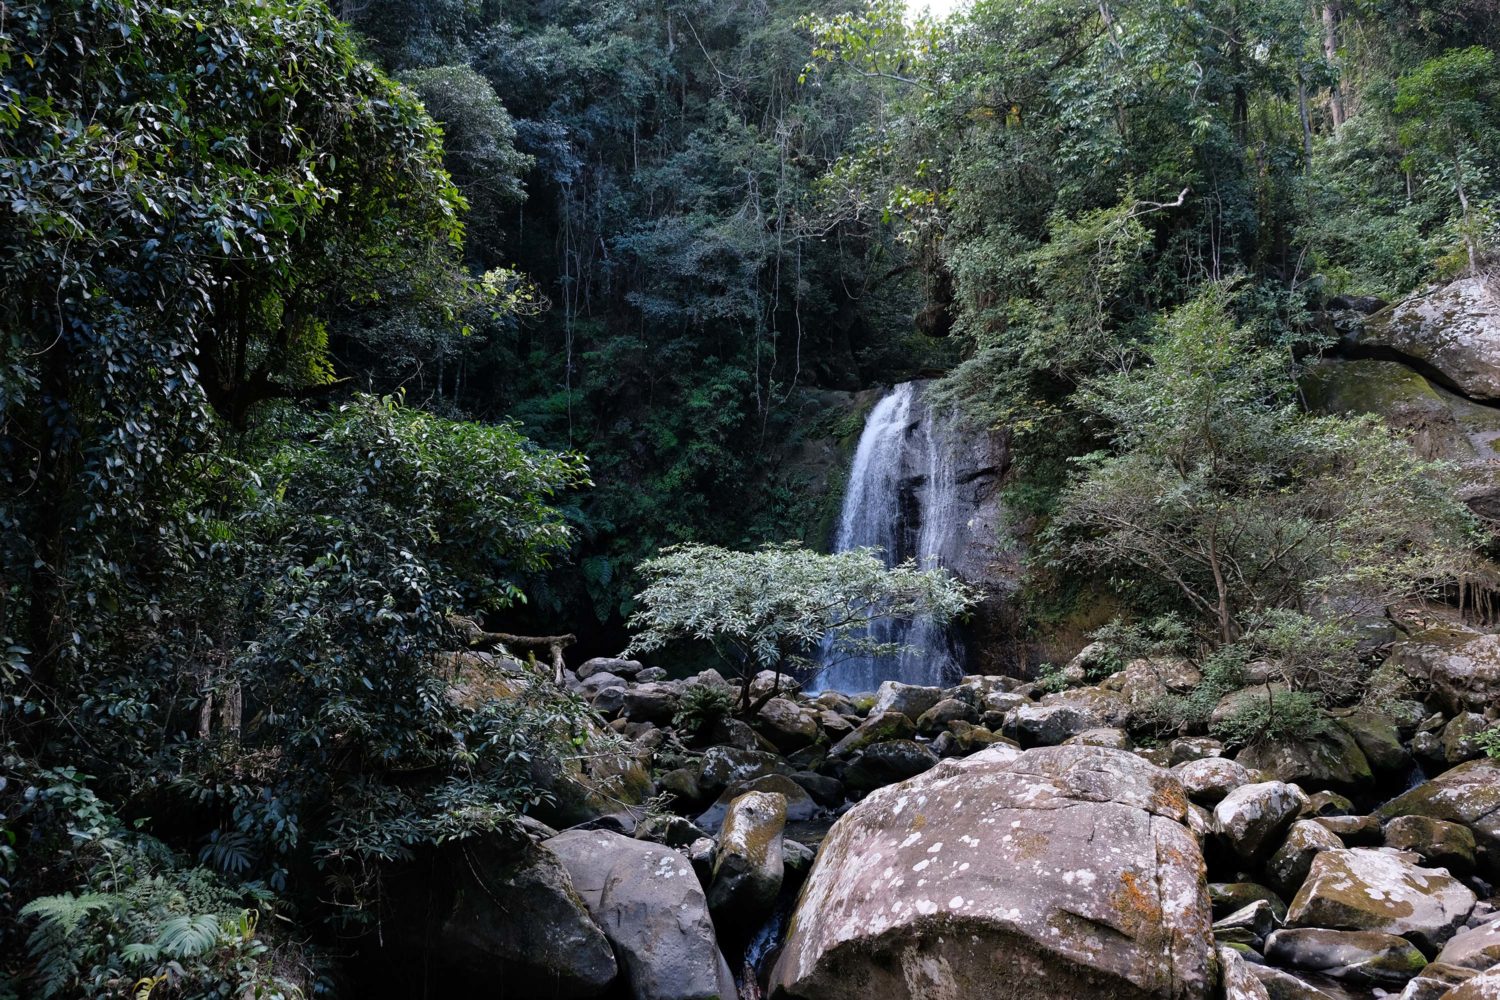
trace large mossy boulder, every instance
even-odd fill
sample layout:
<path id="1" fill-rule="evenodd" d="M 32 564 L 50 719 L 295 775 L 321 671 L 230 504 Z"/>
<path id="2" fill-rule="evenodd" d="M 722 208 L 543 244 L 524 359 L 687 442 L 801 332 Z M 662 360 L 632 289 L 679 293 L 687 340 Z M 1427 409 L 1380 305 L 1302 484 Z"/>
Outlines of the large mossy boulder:
<path id="1" fill-rule="evenodd" d="M 1368 318 L 1348 337 L 1359 349 L 1393 354 L 1409 360 L 1473 400 L 1500 400 L 1500 298 L 1487 276 L 1465 277 L 1433 291 L 1407 299 Z"/>
<path id="2" fill-rule="evenodd" d="M 1431 780 L 1423 783 L 1381 806 L 1375 814 L 1383 821 L 1406 815 L 1422 816 L 1458 823 L 1468 828 L 1475 837 L 1479 868 L 1493 882 L 1500 881 L 1500 760 L 1486 758 L 1459 765 Z"/>
<path id="3" fill-rule="evenodd" d="M 1258 770 L 1279 780 L 1314 789 L 1330 789 L 1353 794 L 1366 790 L 1374 784 L 1374 774 L 1370 763 L 1352 735 L 1342 727 L 1330 724 L 1320 732 L 1298 738 L 1289 737 L 1260 741 L 1242 750 L 1234 759 L 1248 768 Z"/>
<path id="4" fill-rule="evenodd" d="M 820 1000 L 962 997 L 966 1000 L 998 1000 L 1043 993 L 1054 997 L 1193 1000 L 1210 996 L 1215 978 L 1210 912 L 1199 845 L 1183 824 L 1189 802 L 1172 775 L 1125 751 L 1069 745 L 1024 752 L 1002 747 L 943 763 L 913 780 L 879 790 L 852 808 L 830 831 L 799 900 L 782 954 L 772 974 L 773 995 Z"/>
<path id="5" fill-rule="evenodd" d="M 1479 632 L 1458 626 L 1447 625 L 1428 629 L 1393 647 L 1388 662 L 1429 693 L 1429 703 L 1451 715 L 1466 711 L 1482 712 L 1500 702 L 1500 635 Z"/>
<path id="6" fill-rule="evenodd" d="M 1419 867 L 1410 855 L 1388 850 L 1356 848 L 1323 851 L 1314 856 L 1308 876 L 1289 905 L 1286 923 L 1290 927 L 1382 932 L 1407 938 L 1431 956 L 1465 923 L 1477 900 L 1474 893 L 1444 870 Z"/>
<path id="7" fill-rule="evenodd" d="M 631 995 L 636 1000 L 730 1000 L 736 995 L 733 980 L 719 948 L 703 890 L 687 858 L 672 849 L 605 831 L 570 831 L 545 841 L 543 846 L 558 857 L 589 912 L 616 951 Z"/>

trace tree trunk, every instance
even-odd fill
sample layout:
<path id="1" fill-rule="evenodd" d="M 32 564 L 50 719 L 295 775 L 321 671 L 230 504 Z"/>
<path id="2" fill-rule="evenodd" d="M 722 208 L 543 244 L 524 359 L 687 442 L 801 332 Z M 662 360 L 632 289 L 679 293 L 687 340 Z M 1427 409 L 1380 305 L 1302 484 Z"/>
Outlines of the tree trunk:
<path id="1" fill-rule="evenodd" d="M 1339 76 L 1338 47 L 1338 25 L 1342 15 L 1342 6 L 1340 0 L 1329 0 L 1322 7 L 1323 37 L 1323 46 L 1325 57 L 1335 72 L 1335 78 L 1330 87 L 1329 102 L 1330 115 L 1335 132 L 1341 128 L 1346 118 L 1344 97 Z"/>
<path id="2" fill-rule="evenodd" d="M 1300 122 L 1302 128 L 1305 158 L 1304 173 L 1310 173 L 1313 159 L 1313 139 L 1304 67 L 1299 66 L 1297 91 Z"/>
<path id="3" fill-rule="evenodd" d="M 1479 251 L 1476 237 L 1473 231 L 1471 221 L 1471 210 L 1464 182 L 1461 156 L 1454 154 L 1455 183 L 1457 195 L 1460 202 L 1465 241 L 1471 275 L 1477 275 L 1479 271 Z"/>

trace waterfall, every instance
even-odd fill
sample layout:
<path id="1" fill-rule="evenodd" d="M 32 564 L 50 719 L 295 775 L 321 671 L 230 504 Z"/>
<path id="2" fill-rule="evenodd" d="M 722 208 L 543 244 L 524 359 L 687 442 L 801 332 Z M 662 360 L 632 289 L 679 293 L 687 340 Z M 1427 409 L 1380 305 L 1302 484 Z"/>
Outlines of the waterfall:
<path id="1" fill-rule="evenodd" d="M 836 552 L 865 547 L 878 547 L 887 566 L 912 558 L 924 569 L 951 567 L 966 534 L 965 505 L 959 501 L 955 458 L 958 450 L 956 419 L 950 414 L 934 414 L 922 398 L 923 382 L 900 383 L 879 401 L 867 418 L 852 462 L 834 547 Z M 870 637 L 881 643 L 901 643 L 909 647 L 897 656 L 877 657 L 842 655 L 826 644 L 820 656 L 821 668 L 810 687 L 854 692 L 874 690 L 885 679 L 907 683 L 946 686 L 955 682 L 962 673 L 960 649 L 948 629 L 920 619 L 880 621 L 870 627 Z"/>

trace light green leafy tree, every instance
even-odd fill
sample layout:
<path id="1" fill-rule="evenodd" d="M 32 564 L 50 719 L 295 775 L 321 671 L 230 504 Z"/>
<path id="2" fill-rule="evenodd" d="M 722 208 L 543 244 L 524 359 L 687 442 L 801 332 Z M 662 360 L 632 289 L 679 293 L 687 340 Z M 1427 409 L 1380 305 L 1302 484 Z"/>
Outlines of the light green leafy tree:
<path id="1" fill-rule="evenodd" d="M 641 607 L 629 620 L 636 633 L 626 652 L 647 654 L 679 639 L 706 640 L 742 676 L 740 710 L 752 716 L 778 691 L 782 674 L 809 664 L 811 655 L 827 641 L 838 651 L 868 655 L 887 655 L 900 651 L 899 644 L 875 644 L 868 639 L 869 627 L 880 620 L 926 618 L 945 625 L 978 600 L 974 589 L 941 570 L 920 571 L 912 561 L 886 568 L 874 550 L 860 549 L 824 555 L 792 543 L 767 545 L 747 553 L 698 543 L 673 546 L 637 567 L 647 585 L 635 598 Z M 778 682 L 752 705 L 751 682 L 759 670 L 774 670 Z"/>

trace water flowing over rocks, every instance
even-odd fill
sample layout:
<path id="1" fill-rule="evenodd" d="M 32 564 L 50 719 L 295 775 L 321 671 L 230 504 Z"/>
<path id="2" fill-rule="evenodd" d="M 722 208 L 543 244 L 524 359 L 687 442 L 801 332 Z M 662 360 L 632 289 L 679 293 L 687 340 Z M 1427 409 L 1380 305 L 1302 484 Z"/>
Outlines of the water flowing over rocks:
<path id="1" fill-rule="evenodd" d="M 1183 824 L 1189 803 L 1180 785 L 1169 773 L 1123 751 L 1076 746 L 992 754 L 989 750 L 871 794 L 834 825 L 806 885 L 772 983 L 783 995 L 808 998 L 1013 997 L 1043 980 L 1054 996 L 1207 998 L 1215 978 L 1209 910 L 1199 846 Z"/>

